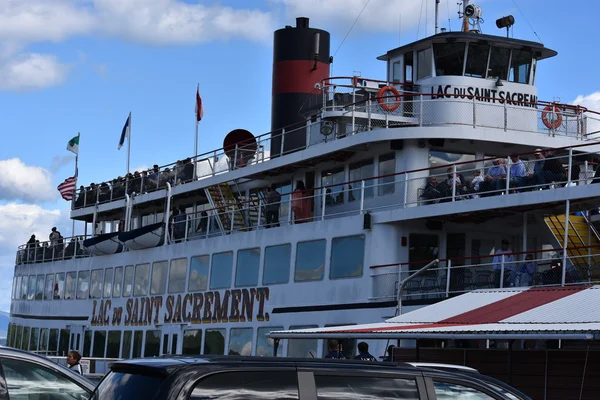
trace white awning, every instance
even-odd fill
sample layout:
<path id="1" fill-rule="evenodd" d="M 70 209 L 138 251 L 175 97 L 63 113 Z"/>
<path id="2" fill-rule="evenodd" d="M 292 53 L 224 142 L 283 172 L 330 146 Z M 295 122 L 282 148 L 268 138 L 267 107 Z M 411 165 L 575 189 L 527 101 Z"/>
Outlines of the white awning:
<path id="1" fill-rule="evenodd" d="M 273 331 L 268 336 L 272 338 L 327 338 L 344 339 L 348 338 L 375 339 L 554 339 L 589 340 L 600 338 L 600 286 L 574 286 L 569 287 L 519 288 L 483 290 L 474 291 L 443 301 L 388 320 L 382 323 L 282 331 Z"/>

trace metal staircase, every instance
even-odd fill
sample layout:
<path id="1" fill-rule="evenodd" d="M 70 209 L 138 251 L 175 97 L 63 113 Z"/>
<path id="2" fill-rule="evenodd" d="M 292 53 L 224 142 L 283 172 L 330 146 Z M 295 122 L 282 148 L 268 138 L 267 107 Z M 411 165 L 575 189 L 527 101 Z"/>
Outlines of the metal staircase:
<path id="1" fill-rule="evenodd" d="M 596 266 L 600 264 L 600 238 L 597 231 L 585 216 L 577 215 L 569 215 L 569 226 L 567 238 L 567 253 L 573 266 L 586 275 L 596 275 L 600 272 Z M 566 215 L 551 215 L 544 218 L 546 224 L 560 245 L 563 245 L 565 230 Z M 600 278 L 600 276 L 595 276 L 595 278 Z"/>
<path id="2" fill-rule="evenodd" d="M 204 189 L 211 208 L 210 213 L 214 218 L 218 225 L 220 231 L 225 234 L 238 230 L 244 231 L 251 230 L 254 225 L 258 220 L 258 215 L 252 217 L 254 212 L 258 214 L 258 205 L 260 204 L 260 198 L 256 196 L 256 200 L 252 200 L 248 203 L 240 202 L 239 190 L 237 197 L 231 187 L 228 183 L 221 183 Z M 250 210 L 246 209 L 251 206 Z"/>

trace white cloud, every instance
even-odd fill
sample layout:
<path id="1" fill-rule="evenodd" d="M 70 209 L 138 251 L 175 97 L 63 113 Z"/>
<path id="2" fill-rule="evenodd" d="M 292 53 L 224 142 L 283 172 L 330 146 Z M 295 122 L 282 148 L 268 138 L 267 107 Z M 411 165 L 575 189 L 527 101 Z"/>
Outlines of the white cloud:
<path id="1" fill-rule="evenodd" d="M 58 192 L 52 184 L 50 172 L 44 168 L 26 165 L 18 158 L 4 160 L 0 160 L 0 200 L 13 200 L 20 199 L 37 203 L 48 200 L 53 200 L 57 198 Z"/>
<path id="2" fill-rule="evenodd" d="M 592 111 L 600 112 L 600 91 L 596 91 L 588 95 L 580 95 L 571 103 L 575 105 L 580 105 L 587 108 Z"/>
<path id="3" fill-rule="evenodd" d="M 54 55 L 31 53 L 29 54 L 21 54 L 9 60 L 0 61 L 0 90 L 6 90 L 25 91 L 42 89 L 60 84 L 64 82 L 70 68 L 66 64 L 60 63 Z"/>
<path id="4" fill-rule="evenodd" d="M 53 157 L 51 164 L 49 168 L 50 172 L 53 174 L 57 172 L 60 168 L 73 162 L 76 156 L 72 155 L 65 155 L 63 156 L 57 156 Z"/>
<path id="5" fill-rule="evenodd" d="M 11 296 L 12 286 L 12 280 L 14 273 L 14 263 L 15 259 L 14 256 L 0 256 L 0 273 L 3 278 L 0 282 L 0 310 L 5 311 L 10 311 Z"/>
<path id="6" fill-rule="evenodd" d="M 53 226 L 59 226 L 62 218 L 63 226 L 68 217 L 59 210 L 48 210 L 36 205 L 30 204 L 23 204 L 9 203 L 4 205 L 0 205 L 0 249 L 4 255 L 12 251 L 16 254 L 18 246 L 25 244 L 28 240 L 31 234 L 35 234 L 37 238 L 40 242 L 47 241 L 50 230 Z"/>
<path id="7" fill-rule="evenodd" d="M 364 8 L 364 10 L 353 29 L 353 32 L 359 31 L 380 32 L 397 32 L 402 20 L 402 30 L 410 29 L 418 26 L 421 6 L 421 1 L 411 0 L 371 0 L 365 9 L 366 0 L 276 0 L 285 6 L 286 21 L 289 23 L 293 18 L 300 16 L 309 17 L 311 26 L 340 30 L 345 34 Z M 432 6 L 428 12 L 432 12 Z"/>

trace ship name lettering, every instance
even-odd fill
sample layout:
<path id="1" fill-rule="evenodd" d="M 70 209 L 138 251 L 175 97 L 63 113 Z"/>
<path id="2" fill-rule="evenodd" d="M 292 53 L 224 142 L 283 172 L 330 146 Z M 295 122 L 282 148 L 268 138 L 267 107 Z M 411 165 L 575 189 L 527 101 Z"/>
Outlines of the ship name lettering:
<path id="1" fill-rule="evenodd" d="M 431 99 L 448 99 L 452 98 L 457 99 L 467 99 L 496 104 L 504 104 L 524 107 L 537 108 L 537 96 L 532 94 L 526 93 L 511 92 L 507 91 L 488 88 L 468 87 L 454 87 L 451 85 L 438 85 L 436 90 L 432 85 L 431 92 Z"/>

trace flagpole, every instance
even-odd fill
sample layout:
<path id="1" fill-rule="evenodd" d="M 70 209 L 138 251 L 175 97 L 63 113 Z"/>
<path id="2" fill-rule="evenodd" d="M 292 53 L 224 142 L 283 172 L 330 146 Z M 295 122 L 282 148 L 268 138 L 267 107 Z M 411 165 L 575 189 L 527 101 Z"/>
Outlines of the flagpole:
<path id="1" fill-rule="evenodd" d="M 195 181 L 197 177 L 198 153 L 198 127 L 199 123 L 198 122 L 197 117 L 199 110 L 196 110 L 195 117 L 194 116 L 195 122 L 195 146 L 194 144 L 195 149 L 194 162 L 193 178 Z M 199 82 L 197 85 L 197 93 L 199 93 Z M 196 107 L 200 106 L 197 103 L 197 98 L 196 100 Z"/>
<path id="2" fill-rule="evenodd" d="M 131 133 L 131 113 L 130 111 L 127 122 L 129 131 L 125 134 L 127 141 L 128 145 L 126 174 L 125 175 L 125 192 L 127 195 L 128 191 L 128 187 L 130 163 L 130 155 Z"/>
<path id="3" fill-rule="evenodd" d="M 75 182 L 77 183 L 78 173 L 78 162 L 79 144 L 80 132 L 78 132 L 77 149 L 77 151 L 75 159 L 75 178 L 76 178 Z M 76 184 L 73 192 L 72 203 L 72 209 L 74 209 L 74 204 L 76 200 L 77 188 Z M 71 237 L 75 237 L 75 219 L 73 219 L 72 222 L 72 233 Z"/>

